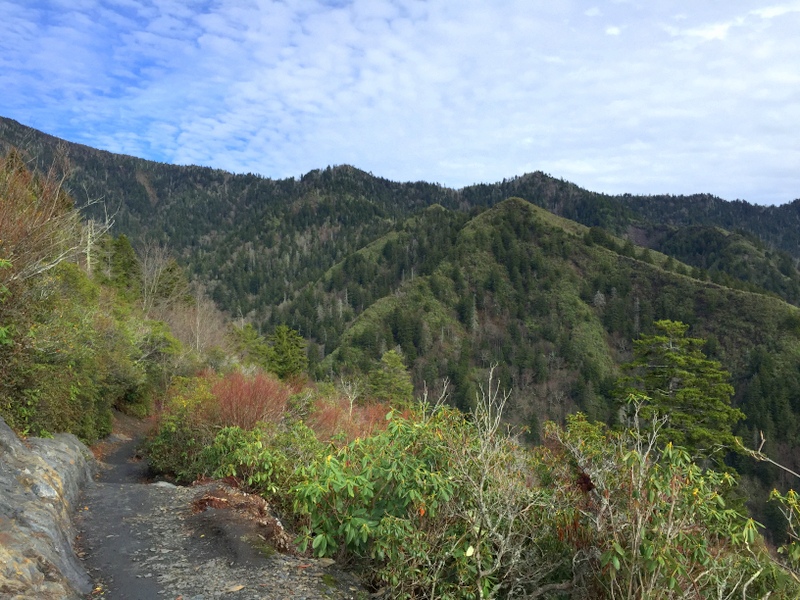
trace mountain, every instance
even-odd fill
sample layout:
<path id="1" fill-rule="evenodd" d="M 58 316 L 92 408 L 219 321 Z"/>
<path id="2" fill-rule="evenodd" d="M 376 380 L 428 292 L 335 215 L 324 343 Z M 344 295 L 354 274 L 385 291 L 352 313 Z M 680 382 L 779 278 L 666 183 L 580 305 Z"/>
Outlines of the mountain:
<path id="1" fill-rule="evenodd" d="M 301 328 L 312 341 L 310 354 L 318 375 L 355 380 L 372 370 L 386 350 L 401 347 L 418 391 L 430 389 L 437 395 L 445 379 L 450 383 L 451 400 L 462 409 L 471 409 L 490 366 L 495 365 L 500 387 L 512 391 L 506 414 L 511 422 L 528 430 L 531 441 L 538 441 L 541 421 L 548 419 L 560 420 L 579 409 L 595 420 L 616 421 L 618 365 L 631 359 L 632 340 L 641 333 L 652 334 L 654 320 L 671 319 L 691 324 L 691 336 L 707 339 L 704 351 L 732 373 L 735 390 L 734 404 L 747 415 L 735 432 L 755 448 L 765 436 L 765 452 L 797 471 L 800 463 L 800 309 L 772 295 L 733 288 L 691 274 L 700 271 L 671 257 L 555 215 L 519 198 L 510 198 L 473 217 L 438 206 L 428 208 L 338 264 L 293 299 L 276 308 L 273 317 Z M 777 532 L 779 517 L 765 501 L 771 489 L 791 484 L 785 473 L 734 456 L 735 467 L 743 476 L 753 513 Z"/>
<path id="2" fill-rule="evenodd" d="M 797 269 L 797 261 L 787 252 L 770 248 L 754 235 L 742 230 L 732 232 L 713 226 L 696 225 L 678 228 L 664 228 L 652 231 L 649 246 L 693 266 L 696 276 L 729 286 L 756 291 L 766 290 L 797 306 L 800 302 L 800 273 Z"/>
<path id="3" fill-rule="evenodd" d="M 168 165 L 102 151 L 64 141 L 0 117 L 0 146 L 20 146 L 44 169 L 63 157 L 70 171 L 66 184 L 78 202 L 101 198 L 103 202 L 86 208 L 87 215 L 100 220 L 112 213 L 116 231 L 127 235 L 140 247 L 147 241 L 165 243 L 206 287 L 216 302 L 233 316 L 249 318 L 265 332 L 284 321 L 297 328 L 317 346 L 317 357 L 328 369 L 359 344 L 353 342 L 368 316 L 395 303 L 400 286 L 433 286 L 432 295 L 454 294 L 456 312 L 414 333 L 416 339 L 442 337 L 456 315 L 461 326 L 485 329 L 475 318 L 483 318 L 487 331 L 500 328 L 493 341 L 479 340 L 480 353 L 488 356 L 486 346 L 506 349 L 495 358 L 513 356 L 542 370 L 542 356 L 549 357 L 552 347 L 522 344 L 524 317 L 498 323 L 494 315 L 516 309 L 520 317 L 547 316 L 535 329 L 551 344 L 561 345 L 567 358 L 573 320 L 596 300 L 604 330 L 622 350 L 654 318 L 676 318 L 701 326 L 700 333 L 714 334 L 728 326 L 697 320 L 708 311 L 702 303 L 691 310 L 681 308 L 691 295 L 675 293 L 686 280 L 703 289 L 738 289 L 798 303 L 800 241 L 799 202 L 779 207 L 754 206 L 742 201 L 728 202 L 709 196 L 612 196 L 590 192 L 539 172 L 457 190 L 423 182 L 395 183 L 348 166 L 315 170 L 298 179 L 274 180 L 201 167 Z M 490 209 L 511 196 L 547 210 L 536 213 L 556 228 L 543 238 L 550 242 L 532 246 L 517 225 L 507 223 Z M 660 283 L 639 273 L 641 267 L 608 267 L 607 252 L 630 264 L 660 262 L 646 272 L 676 273 Z M 604 350 L 590 361 L 575 361 L 606 374 L 623 353 Z M 575 235 L 591 241 L 596 264 L 570 255 Z M 554 297 L 548 285 L 563 291 L 568 281 L 575 301 L 548 308 Z M 491 269 L 474 255 L 485 240 L 493 240 Z M 412 363 L 420 352 L 404 338 L 403 347 Z M 428 375 L 449 373 L 455 382 L 458 370 L 428 367 Z M 742 338 L 744 348 L 751 348 L 759 336 Z M 369 362 L 357 353 L 353 359 L 365 369 Z M 395 323 L 393 327 L 411 333 L 408 324 Z M 478 273 L 488 273 L 486 282 L 474 280 Z M 575 314 L 564 311 L 573 305 L 582 307 Z M 734 371 L 744 362 L 738 351 Z M 662 252 L 645 252 L 634 243 Z M 524 347 L 524 360 L 515 356 Z"/>
<path id="4" fill-rule="evenodd" d="M 747 353 L 782 338 L 776 331 L 792 322 L 791 309 L 767 295 L 798 303 L 799 202 L 779 207 L 762 207 L 707 196 L 615 196 L 593 193 L 539 172 L 457 190 L 423 182 L 395 183 L 348 166 L 315 170 L 298 179 L 274 180 L 201 167 L 166 165 L 62 141 L 8 119 L 0 119 L 0 145 L 21 147 L 44 169 L 64 157 L 70 173 L 65 183 L 78 202 L 103 199 L 85 212 L 98 220 L 112 213 L 117 233 L 125 233 L 141 246 L 145 241 L 166 243 L 230 315 L 249 318 L 267 332 L 282 321 L 298 328 L 316 347 L 311 364 L 321 362 L 321 370 L 357 365 L 366 370 L 381 350 L 398 342 L 415 368 L 416 383 L 449 374 L 464 403 L 471 395 L 465 372 L 494 360 L 506 365 L 505 381 L 520 390 L 541 384 L 535 396 L 548 403 L 590 409 L 592 393 L 582 385 L 609 377 L 630 346 L 630 340 L 656 318 L 677 318 L 695 326 L 699 335 L 711 335 L 727 365 L 738 377 L 744 377 Z M 400 304 L 433 303 L 407 320 Z M 744 313 L 728 308 L 736 304 L 758 307 Z M 599 417 L 610 409 L 600 403 L 594 410 Z M 424 359 L 434 346 L 438 362 Z M 734 301 L 734 289 L 751 292 Z M 782 318 L 765 323 L 765 317 L 780 313 Z M 632 242 L 652 247 L 647 253 Z"/>
<path id="5" fill-rule="evenodd" d="M 543 414 L 557 419 L 578 408 L 601 420 L 609 419 L 616 366 L 630 357 L 631 340 L 661 318 L 690 323 L 694 335 L 709 339 L 706 352 L 719 360 L 735 375 L 739 402 L 749 417 L 747 435 L 774 431 L 781 440 L 800 434 L 800 384 L 796 373 L 800 346 L 800 309 L 772 296 L 733 288 L 691 275 L 692 268 L 663 254 L 645 249 L 557 216 L 516 197 L 472 217 L 434 205 L 331 268 L 324 277 L 275 310 L 276 319 L 294 324 L 316 342 L 320 373 L 367 371 L 387 349 L 400 346 L 412 368 L 417 388 L 447 376 L 454 385 L 455 400 L 464 408 L 469 406 L 482 369 L 497 362 L 503 386 L 514 389 L 519 423 Z M 757 373 L 772 392 L 757 399 L 751 387 Z M 760 370 L 763 357 L 772 357 L 769 369 Z"/>
<path id="6" fill-rule="evenodd" d="M 276 180 L 201 167 L 160 164 L 65 142 L 0 117 L 0 147 L 19 146 L 42 169 L 58 163 L 69 167 L 65 185 L 80 204 L 100 198 L 104 202 L 85 207 L 85 216 L 100 220 L 113 216 L 116 232 L 128 235 L 140 250 L 146 244 L 165 243 L 229 315 L 249 320 L 266 333 L 282 322 L 296 328 L 308 339 L 311 369 L 319 376 L 358 377 L 372 369 L 385 350 L 400 346 L 419 390 L 448 378 L 456 405 L 469 408 L 485 369 L 496 362 L 501 384 L 514 390 L 509 416 L 536 437 L 540 421 L 580 409 L 599 420 L 614 419 L 614 383 L 619 364 L 629 359 L 633 339 L 658 319 L 675 319 L 691 324 L 691 335 L 707 338 L 706 352 L 733 373 L 737 404 L 748 416 L 737 433 L 753 444 L 763 431 L 770 454 L 798 469 L 800 419 L 800 311 L 794 304 L 800 303 L 800 200 L 777 208 L 725 201 L 711 196 L 613 196 L 595 193 L 539 172 L 456 190 L 424 182 L 396 183 L 345 165 L 314 170 L 300 178 Z M 782 474 L 742 463 L 736 468 L 751 475 L 762 497 L 769 486 L 781 483 Z"/>
<path id="7" fill-rule="evenodd" d="M 664 226 L 679 228 L 694 224 L 749 232 L 767 246 L 787 252 L 794 259 L 800 258 L 800 201 L 780 207 L 753 206 L 745 202 L 726 202 L 710 196 L 612 196 L 586 191 L 573 184 L 537 172 L 491 184 L 481 184 L 457 190 L 423 182 L 395 183 L 348 166 L 315 170 L 298 179 L 273 180 L 250 174 L 238 175 L 203 167 L 169 165 L 115 154 L 64 141 L 0 117 L 0 147 L 23 147 L 41 168 L 48 168 L 62 152 L 70 171 L 66 184 L 78 202 L 103 199 L 86 211 L 100 221 L 113 214 L 117 230 L 141 244 L 145 239 L 166 243 L 189 269 L 208 285 L 216 302 L 232 314 L 248 316 L 261 324 L 270 322 L 271 307 L 290 298 L 348 255 L 390 231 L 394 224 L 433 204 L 464 212 L 484 209 L 510 197 L 518 197 L 587 226 L 599 226 L 646 246 L 659 239 Z M 767 289 L 780 295 L 784 286 Z M 796 301 L 790 293 L 781 297 Z"/>

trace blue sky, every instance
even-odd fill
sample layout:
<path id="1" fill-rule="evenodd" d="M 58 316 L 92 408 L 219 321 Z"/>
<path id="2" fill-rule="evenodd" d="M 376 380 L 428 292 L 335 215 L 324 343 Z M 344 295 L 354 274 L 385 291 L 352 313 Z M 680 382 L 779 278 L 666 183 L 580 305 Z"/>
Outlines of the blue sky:
<path id="1" fill-rule="evenodd" d="M 198 164 L 274 177 L 296 176 L 327 165 L 350 164 L 395 181 L 424 180 L 459 187 L 541 170 L 592 190 L 611 193 L 708 193 L 760 203 L 787 203 L 800 195 L 800 0 L 748 2 L 734 0 L 581 2 L 561 0 L 352 0 L 202 0 L 0 0 L 0 114 L 66 139 L 113 151 L 179 164 Z"/>

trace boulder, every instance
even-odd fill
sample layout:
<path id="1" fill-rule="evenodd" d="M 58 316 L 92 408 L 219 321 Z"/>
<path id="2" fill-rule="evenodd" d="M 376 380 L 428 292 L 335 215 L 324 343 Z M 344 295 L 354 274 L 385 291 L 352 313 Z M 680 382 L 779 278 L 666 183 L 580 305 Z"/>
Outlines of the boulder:
<path id="1" fill-rule="evenodd" d="M 30 438 L 22 442 L 0 417 L 0 597 L 15 599 L 81 599 L 92 590 L 91 581 L 73 550 L 75 531 L 71 518 L 75 510 L 82 486 L 91 484 L 95 461 L 87 447 L 72 434 L 58 434 L 53 439 Z"/>

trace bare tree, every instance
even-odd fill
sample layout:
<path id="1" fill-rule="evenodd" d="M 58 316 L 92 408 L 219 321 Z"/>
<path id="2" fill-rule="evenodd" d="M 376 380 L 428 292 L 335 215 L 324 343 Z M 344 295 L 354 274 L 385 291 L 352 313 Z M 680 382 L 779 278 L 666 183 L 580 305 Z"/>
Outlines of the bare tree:
<path id="1" fill-rule="evenodd" d="M 3 273 L 5 283 L 21 282 L 51 270 L 63 261 L 77 258 L 84 248 L 84 231 L 79 212 L 74 201 L 67 193 L 64 186 L 69 174 L 66 152 L 63 147 L 56 151 L 56 159 L 46 173 L 35 173 L 28 168 L 19 151 L 11 150 L 0 162 L 0 255 L 13 265 Z M 91 244 L 111 227 L 112 221 L 108 220 L 101 228 L 92 227 Z M 99 201 L 87 200 L 87 206 Z"/>
<path id="2" fill-rule="evenodd" d="M 207 354 L 213 347 L 224 348 L 227 343 L 228 326 L 223 314 L 206 294 L 202 286 L 196 283 L 193 287 L 190 299 L 186 302 L 176 302 L 160 307 L 158 313 L 160 318 L 167 322 L 176 338 L 188 347 L 193 349 L 198 354 Z"/>
<path id="3" fill-rule="evenodd" d="M 166 245 L 154 241 L 148 240 L 140 246 L 139 253 L 142 281 L 142 308 L 145 315 L 149 317 L 155 308 L 161 311 L 167 310 L 186 298 L 189 292 L 188 284 L 180 268 Z"/>
<path id="4" fill-rule="evenodd" d="M 348 400 L 349 404 L 349 415 L 351 419 L 354 406 L 360 395 L 361 380 L 356 379 L 347 379 L 341 375 L 339 385 L 340 389 Z"/>
<path id="5" fill-rule="evenodd" d="M 566 590 L 572 587 L 572 580 L 544 584 L 563 564 L 559 557 L 550 557 L 540 553 L 537 539 L 547 530 L 546 521 L 539 521 L 536 515 L 546 511 L 551 504 L 538 486 L 529 486 L 525 483 L 532 477 L 522 447 L 503 427 L 503 412 L 511 395 L 510 390 L 502 391 L 494 376 L 495 364 L 489 370 L 486 387 L 481 386 L 472 418 L 478 435 L 478 443 L 457 467 L 460 479 L 475 501 L 463 518 L 472 520 L 475 537 L 474 550 L 479 580 L 495 580 L 495 585 L 486 593 L 481 589 L 478 594 L 482 598 L 494 598 L 498 596 L 536 598 L 549 592 Z M 493 549 L 489 557 L 480 557 L 481 549 L 486 543 Z"/>
<path id="6" fill-rule="evenodd" d="M 569 559 L 557 554 L 551 555 L 545 550 L 543 541 L 553 536 L 552 502 L 543 487 L 530 484 L 533 477 L 526 453 L 518 442 L 504 427 L 502 417 L 511 392 L 501 392 L 492 366 L 489 371 L 487 385 L 481 387 L 471 419 L 477 440 L 458 438 L 449 440 L 450 468 L 458 495 L 437 508 L 437 518 L 427 521 L 423 531 L 428 545 L 438 551 L 418 554 L 409 553 L 408 562 L 425 574 L 427 588 L 425 597 L 436 598 L 451 576 L 453 556 L 459 553 L 469 559 L 474 568 L 473 591 L 478 598 L 536 598 L 572 589 L 573 578 L 559 580 L 555 576 L 559 571 L 570 572 Z M 437 411 L 427 401 L 427 393 L 422 401 L 426 416 Z M 433 406 L 441 406 L 446 398 L 446 386 Z"/>

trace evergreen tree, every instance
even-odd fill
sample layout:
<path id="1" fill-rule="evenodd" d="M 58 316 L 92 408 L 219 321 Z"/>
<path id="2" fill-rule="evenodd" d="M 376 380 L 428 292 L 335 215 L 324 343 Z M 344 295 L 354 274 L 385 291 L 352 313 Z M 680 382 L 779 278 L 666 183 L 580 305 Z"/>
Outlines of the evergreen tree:
<path id="1" fill-rule="evenodd" d="M 370 393 L 376 399 L 396 404 L 400 404 L 411 401 L 413 397 L 413 386 L 410 375 L 405 365 L 401 352 L 397 350 L 390 350 L 383 354 L 380 365 L 370 373 L 369 380 Z"/>
<path id="2" fill-rule="evenodd" d="M 141 266 L 137 256 L 127 236 L 122 234 L 111 242 L 110 275 L 111 285 L 124 294 L 126 299 L 132 301 L 138 299 L 141 293 L 141 285 L 142 281 Z"/>
<path id="3" fill-rule="evenodd" d="M 268 369 L 272 349 L 262 337 L 258 333 L 252 324 L 247 323 L 241 327 L 235 326 L 231 331 L 233 347 L 240 356 L 245 364 L 256 365 Z"/>
<path id="4" fill-rule="evenodd" d="M 308 360 L 305 350 L 306 342 L 299 333 L 285 325 L 279 325 L 268 339 L 271 345 L 269 364 L 271 371 L 283 379 L 299 375 L 306 371 L 308 364 Z"/>
<path id="5" fill-rule="evenodd" d="M 655 414 L 668 417 L 664 432 L 666 439 L 686 448 L 693 453 L 707 457 L 734 445 L 733 427 L 746 415 L 730 405 L 734 389 L 729 382 L 730 374 L 722 368 L 719 362 L 708 359 L 701 349 L 705 343 L 704 339 L 685 337 L 689 326 L 680 322 L 663 320 L 655 323 L 656 333 L 651 335 L 642 334 L 634 343 L 634 360 L 622 367 L 630 374 L 622 380 L 628 392 L 642 392 L 650 399 L 643 409 L 643 417 L 648 418 Z"/>

